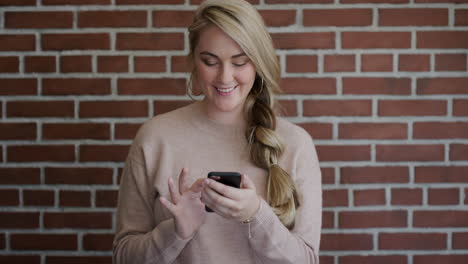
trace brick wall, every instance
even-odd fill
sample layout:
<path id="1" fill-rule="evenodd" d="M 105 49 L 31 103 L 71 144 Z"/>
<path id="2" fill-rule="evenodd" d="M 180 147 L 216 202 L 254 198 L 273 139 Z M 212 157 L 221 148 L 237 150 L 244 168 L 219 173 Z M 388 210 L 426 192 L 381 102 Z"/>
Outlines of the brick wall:
<path id="1" fill-rule="evenodd" d="M 467 263 L 468 252 L 468 0 L 250 0 L 257 6 L 269 27 L 281 62 L 284 94 L 280 98 L 289 119 L 307 129 L 314 138 L 323 170 L 324 205 L 321 259 L 323 264 L 386 263 L 410 264 Z M 188 50 L 187 27 L 199 0 L 0 0 L 0 263 L 110 263 L 118 180 L 132 138 L 141 123 L 150 117 L 187 104 L 184 85 L 187 76 L 184 60 Z"/>

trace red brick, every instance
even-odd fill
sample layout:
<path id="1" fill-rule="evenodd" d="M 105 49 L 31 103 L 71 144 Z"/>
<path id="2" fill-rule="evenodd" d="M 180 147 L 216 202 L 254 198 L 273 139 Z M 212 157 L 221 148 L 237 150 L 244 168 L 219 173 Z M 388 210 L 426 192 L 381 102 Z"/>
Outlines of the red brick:
<path id="1" fill-rule="evenodd" d="M 452 234 L 452 248 L 455 249 L 468 249 L 468 233 L 464 232 L 456 232 Z"/>
<path id="2" fill-rule="evenodd" d="M 84 228 L 88 229 L 99 228 L 112 228 L 112 214 L 109 212 L 44 212 L 44 224 L 45 228 Z"/>
<path id="3" fill-rule="evenodd" d="M 6 245 L 5 238 L 5 234 L 0 234 L 0 249 L 5 249 Z"/>
<path id="4" fill-rule="evenodd" d="M 164 4 L 172 4 L 170 5 L 177 4 L 184 4 L 185 1 L 183 0 L 116 0 L 116 4 L 120 5 L 127 4 L 135 5 L 138 4 L 159 4 L 157 5 Z"/>
<path id="5" fill-rule="evenodd" d="M 113 180 L 113 169 L 109 168 L 75 168 L 77 167 L 61 168 L 62 167 L 55 168 L 49 167 L 51 168 L 45 168 L 45 184 L 55 184 L 78 185 L 93 185 L 112 184 Z"/>
<path id="6" fill-rule="evenodd" d="M 129 65 L 127 56 L 99 56 L 98 59 L 98 72 L 128 72 L 129 70 L 128 64 Z"/>
<path id="7" fill-rule="evenodd" d="M 48 73 L 55 72 L 56 68 L 55 57 L 51 56 L 26 56 L 25 59 L 25 72 L 29 73 L 40 72 Z"/>
<path id="8" fill-rule="evenodd" d="M 304 116 L 370 116 L 372 113 L 372 100 L 304 100 L 303 104 L 304 110 L 303 112 Z"/>
<path id="9" fill-rule="evenodd" d="M 53 206 L 54 204 L 55 198 L 54 191 L 52 190 L 24 190 L 23 193 L 23 202 L 25 206 Z"/>
<path id="10" fill-rule="evenodd" d="M 466 71 L 467 69 L 467 55 L 465 54 L 436 54 L 435 57 L 435 70 L 438 71 Z M 468 18 L 468 13 L 467 16 Z"/>
<path id="11" fill-rule="evenodd" d="M 91 205 L 91 193 L 88 191 L 81 191 L 65 190 L 61 190 L 59 195 L 60 203 L 60 207 L 90 207 Z"/>
<path id="12" fill-rule="evenodd" d="M 148 101 L 84 101 L 80 103 L 80 117 L 84 118 L 101 117 L 148 117 Z"/>
<path id="13" fill-rule="evenodd" d="M 117 190 L 97 190 L 96 193 L 96 206 L 99 207 L 111 207 L 115 208 L 117 206 L 118 192 Z"/>
<path id="14" fill-rule="evenodd" d="M 78 27 L 87 28 L 114 27 L 146 27 L 147 13 L 146 11 L 120 11 L 115 10 L 111 11 L 82 11 L 78 12 Z"/>
<path id="15" fill-rule="evenodd" d="M 285 27 L 290 26 L 295 24 L 296 20 L 296 10 L 259 10 L 259 12 L 263 19 L 267 27 Z"/>
<path id="16" fill-rule="evenodd" d="M 63 12 L 65 11 L 57 12 L 53 11 L 43 12 L 33 11 L 35 12 L 5 12 L 5 27 L 8 28 L 73 28 L 73 12 Z"/>
<path id="17" fill-rule="evenodd" d="M 2 219 L 0 222 L 0 228 L 5 229 L 34 229 L 39 227 L 39 212 L 0 212 L 0 219 Z"/>
<path id="18" fill-rule="evenodd" d="M 40 264 L 41 262 L 41 256 L 37 255 L 0 255 L 0 263 L 5 263 L 24 264 Z M 0 2 L 0 5 L 2 5 L 2 2 Z M 13 1 L 17 1 L 19 0 L 15 0 Z"/>
<path id="19" fill-rule="evenodd" d="M 322 179 L 322 183 L 325 184 L 334 184 L 335 182 L 335 175 L 334 168 L 321 168 Z"/>
<path id="20" fill-rule="evenodd" d="M 46 263 L 49 264 L 61 264 L 65 263 L 80 264 L 87 264 L 91 263 L 96 264 L 112 264 L 112 256 L 46 256 Z"/>
<path id="21" fill-rule="evenodd" d="M 411 46 L 411 32 L 342 32 L 342 48 L 349 49 L 409 49 Z"/>
<path id="22" fill-rule="evenodd" d="M 45 5 L 107 5 L 111 3 L 111 0 L 42 0 L 42 4 Z"/>
<path id="23" fill-rule="evenodd" d="M 110 125 L 103 123 L 47 123 L 43 125 L 43 138 L 46 139 L 110 139 Z"/>
<path id="24" fill-rule="evenodd" d="M 355 70 L 355 56 L 353 55 L 325 55 L 324 58 L 324 71 L 327 72 L 354 72 Z"/>
<path id="25" fill-rule="evenodd" d="M 373 239 L 371 234 L 332 234 L 326 233 L 328 234 L 322 234 L 321 239 L 320 250 L 329 251 L 341 251 L 362 250 L 373 250 Z"/>
<path id="26" fill-rule="evenodd" d="M 0 34 L 0 51 L 33 51 L 36 49 L 35 40 L 35 35 L 29 34 Z"/>
<path id="27" fill-rule="evenodd" d="M 353 3 L 366 3 L 379 4 L 383 3 L 396 4 L 408 3 L 410 1 L 408 0 L 341 0 L 340 3 L 352 4 Z"/>
<path id="28" fill-rule="evenodd" d="M 18 73 L 19 71 L 19 61 L 18 57 L 14 56 L 7 56 L 3 57 L 0 57 L 0 73 Z"/>
<path id="29" fill-rule="evenodd" d="M 436 8 L 402 8 L 388 9 L 379 9 L 379 26 L 448 26 L 448 9 Z"/>
<path id="30" fill-rule="evenodd" d="M 379 249 L 386 250 L 441 250 L 447 248 L 447 234 L 443 233 L 379 233 Z"/>
<path id="31" fill-rule="evenodd" d="M 118 79 L 118 94 L 131 95 L 151 94 L 164 95 L 185 95 L 186 91 L 186 83 L 185 79 L 173 79 L 169 78 L 153 79 L 146 79 L 141 78 L 136 79 L 125 78 L 127 79 Z"/>
<path id="32" fill-rule="evenodd" d="M 201 3 L 205 0 L 190 0 L 190 3 L 196 5 L 202 4 Z M 245 0 L 248 2 L 253 5 L 255 5 L 259 4 L 259 0 Z M 291 2 L 290 0 L 286 2 Z M 168 0 L 166 0 L 166 1 L 170 1 Z M 131 0 L 126 0 L 129 1 Z M 165 1 L 163 0 L 161 0 L 163 1 Z"/>
<path id="33" fill-rule="evenodd" d="M 37 95 L 37 81 L 36 79 L 28 78 L 8 78 L 4 79 L 0 78 L 0 95 L 6 95 L 4 96 L 13 95 Z"/>
<path id="34" fill-rule="evenodd" d="M 283 78 L 281 81 L 281 88 L 285 94 L 336 94 L 336 84 L 334 78 Z"/>
<path id="35" fill-rule="evenodd" d="M 450 147 L 450 160 L 454 161 L 459 160 L 459 161 L 464 160 L 468 160 L 468 145 L 466 144 L 451 144 Z"/>
<path id="36" fill-rule="evenodd" d="M 25 185 L 40 184 L 40 172 L 39 168 L 32 168 L 2 167 L 0 170 L 0 184 L 5 185 L 13 184 L 16 185 Z"/>
<path id="37" fill-rule="evenodd" d="M 36 5 L 36 0 L 20 0 L 22 1 L 14 0 L 1 0 L 0 2 L 0 6 L 21 6 Z"/>
<path id="38" fill-rule="evenodd" d="M 157 57 L 153 57 L 145 56 L 147 57 L 140 56 L 136 56 L 134 59 L 134 71 L 137 72 L 165 72 L 166 70 L 166 57 L 162 56 Z"/>
<path id="39" fill-rule="evenodd" d="M 456 116 L 468 116 L 468 100 L 466 99 L 455 99 L 453 102 L 453 115 Z"/>
<path id="40" fill-rule="evenodd" d="M 405 145 L 376 145 L 376 160 L 379 161 L 438 161 L 444 161 L 444 145 L 423 145 L 407 144 Z"/>
<path id="41" fill-rule="evenodd" d="M 318 70 L 318 59 L 317 55 L 289 55 L 287 56 L 286 57 L 286 72 L 299 73 L 313 72 L 317 72 Z"/>
<path id="42" fill-rule="evenodd" d="M 0 199 L 0 206 L 18 206 L 19 204 L 19 191 L 16 189 L 0 189 L 0 197 L 2 197 L 2 199 Z"/>
<path id="43" fill-rule="evenodd" d="M 364 145 L 322 145 L 317 147 L 317 149 L 319 160 L 323 162 L 326 161 L 370 161 L 370 146 Z"/>
<path id="44" fill-rule="evenodd" d="M 8 146 L 8 161 L 15 162 L 42 162 L 53 161 L 58 162 L 75 161 L 75 147 L 72 145 L 25 145 L 21 146 Z"/>
<path id="45" fill-rule="evenodd" d="M 116 42 L 116 49 L 119 50 L 184 50 L 184 37 L 183 33 L 117 33 Z"/>
<path id="46" fill-rule="evenodd" d="M 129 146 L 125 145 L 80 145 L 80 161 L 83 162 L 101 161 L 105 161 L 124 162 L 128 154 Z"/>
<path id="47" fill-rule="evenodd" d="M 441 263 L 460 264 L 465 264 L 467 259 L 468 259 L 468 255 L 459 254 L 447 255 L 432 255 L 426 254 L 428 255 L 415 255 L 413 258 L 413 264 L 436 264 Z"/>
<path id="48" fill-rule="evenodd" d="M 307 9 L 303 11 L 303 15 L 304 19 L 303 22 L 304 26 L 314 26 L 312 27 L 329 26 L 343 27 L 352 26 L 370 26 L 372 23 L 372 9 L 359 9 L 355 8 L 353 9 L 315 9 L 309 10 Z"/>
<path id="49" fill-rule="evenodd" d="M 464 138 L 468 138 L 468 122 L 418 122 L 413 124 L 413 138 L 422 139 L 433 139 Z"/>
<path id="50" fill-rule="evenodd" d="M 121 124 L 117 123 L 116 125 L 115 123 L 115 139 L 133 139 L 136 135 L 138 130 L 141 126 L 141 123 L 134 123 L 136 124 L 130 123 L 125 123 Z"/>
<path id="51" fill-rule="evenodd" d="M 405 255 L 367 255 L 363 256 L 351 255 L 348 255 L 344 256 L 340 256 L 339 259 L 339 263 L 342 264 L 357 264 L 355 263 L 364 264 L 407 264 L 407 256 Z"/>
<path id="52" fill-rule="evenodd" d="M 426 166 L 422 167 L 415 167 L 415 182 L 418 183 L 468 183 L 468 177 L 466 177 L 468 170 L 468 166 L 450 166 L 444 167 L 440 166 Z"/>
<path id="53" fill-rule="evenodd" d="M 277 49 L 335 49 L 335 37 L 334 33 L 328 32 L 315 32 L 313 33 L 275 33 L 271 34 L 274 44 Z"/>
<path id="54" fill-rule="evenodd" d="M 407 125 L 399 123 L 340 123 L 339 126 L 339 138 L 342 139 L 407 139 Z"/>
<path id="55" fill-rule="evenodd" d="M 190 101 L 186 101 L 164 100 L 160 100 L 162 101 L 156 100 L 158 101 L 154 101 L 154 110 L 155 114 L 161 114 L 172 111 L 179 108 L 186 106 L 192 102 Z"/>
<path id="56" fill-rule="evenodd" d="M 281 116 L 290 117 L 294 117 L 298 115 L 297 108 L 297 101 L 295 100 L 280 100 L 278 101 L 278 105 L 277 107 Z"/>
<path id="57" fill-rule="evenodd" d="M 111 83 L 110 79 L 102 78 L 49 78 L 45 78 L 43 81 L 43 94 L 48 95 L 103 95 L 110 94 L 111 90 Z"/>
<path id="58" fill-rule="evenodd" d="M 413 205 L 422 205 L 422 189 L 416 188 L 393 188 L 391 191 L 391 204 L 394 205 L 404 205 L 408 206 Z"/>
<path id="59" fill-rule="evenodd" d="M 171 72 L 189 72 L 190 70 L 188 64 L 187 57 L 185 56 L 172 56 L 171 61 Z"/>
<path id="60" fill-rule="evenodd" d="M 428 201 L 429 205 L 455 205 L 459 203 L 459 194 L 460 192 L 458 188 L 430 188 L 428 191 Z"/>
<path id="61" fill-rule="evenodd" d="M 320 3 L 333 3 L 333 1 L 331 0 L 265 0 L 265 3 L 270 4 L 282 4 L 280 3 L 287 4 L 293 3 L 304 4 L 309 3 L 313 4 Z"/>
<path id="62" fill-rule="evenodd" d="M 365 54 L 361 55 L 361 71 L 366 72 L 389 72 L 393 71 L 393 55 L 389 54 Z"/>
<path id="63" fill-rule="evenodd" d="M 415 211 L 413 214 L 413 226 L 416 227 L 468 227 L 468 211 L 458 211 L 450 210 L 436 211 L 430 210 L 432 211 Z"/>
<path id="64" fill-rule="evenodd" d="M 391 211 L 348 211 L 339 213 L 339 228 L 372 228 L 395 227 L 407 227 L 407 212 L 400 210 L 393 210 Z"/>
<path id="65" fill-rule="evenodd" d="M 366 94 L 375 94 L 398 95 L 409 95 L 411 92 L 411 80 L 408 78 L 386 78 L 370 77 L 344 77 L 343 80 L 343 94 L 355 94 L 359 95 Z"/>
<path id="66" fill-rule="evenodd" d="M 468 9 L 455 9 L 455 26 L 468 26 Z"/>
<path id="67" fill-rule="evenodd" d="M 422 31 L 417 33 L 417 49 L 464 49 L 468 48 L 468 31 Z"/>
<path id="68" fill-rule="evenodd" d="M 378 114 L 381 116 L 442 116 L 447 114 L 447 102 L 444 100 L 380 100 L 378 107 Z"/>
<path id="69" fill-rule="evenodd" d="M 0 140 L 12 140 L 29 139 L 31 140 L 36 139 L 37 135 L 36 130 L 36 124 L 34 123 L 18 123 L 2 122 L 4 123 L 0 123 Z"/>
<path id="70" fill-rule="evenodd" d="M 466 0 L 415 0 L 415 3 L 465 3 L 468 1 Z"/>
<path id="71" fill-rule="evenodd" d="M 83 55 L 74 55 L 72 56 L 61 56 L 60 59 L 60 63 L 61 67 L 60 71 L 64 73 L 79 72 L 91 72 L 92 70 L 92 58 L 91 56 Z"/>
<path id="72" fill-rule="evenodd" d="M 105 33 L 71 33 L 65 34 L 43 34 L 41 44 L 43 50 L 106 50 L 110 49 L 110 39 L 109 34 Z"/>
<path id="73" fill-rule="evenodd" d="M 348 191 L 345 189 L 333 189 L 331 190 L 323 190 L 323 207 L 331 207 L 348 206 Z"/>
<path id="74" fill-rule="evenodd" d="M 430 71 L 430 55 L 422 54 L 402 54 L 400 55 L 399 56 L 399 61 L 398 70 L 401 71 L 417 72 Z"/>
<path id="75" fill-rule="evenodd" d="M 112 250 L 112 246 L 114 235 L 115 234 L 95 234 L 91 233 L 89 234 L 85 234 L 83 237 L 83 247 L 85 250 L 100 251 L 110 251 Z"/>
<path id="76" fill-rule="evenodd" d="M 78 250 L 77 236 L 74 234 L 11 234 L 11 248 L 15 250 Z"/>
<path id="77" fill-rule="evenodd" d="M 393 167 L 345 167 L 341 168 L 341 184 L 371 184 L 394 183 L 409 183 L 409 171 L 407 167 L 403 167 L 399 166 Z"/>
<path id="78" fill-rule="evenodd" d="M 441 77 L 439 78 L 423 78 L 417 80 L 417 93 L 420 94 L 468 94 L 468 78 L 456 77 L 451 78 L 449 77 L 445 78 Z"/>
<path id="79" fill-rule="evenodd" d="M 354 190 L 354 205 L 357 206 L 362 206 L 381 205 L 385 205 L 386 200 L 385 195 L 385 190 L 383 189 L 376 189 L 374 190 Z"/>
<path id="80" fill-rule="evenodd" d="M 153 27 L 176 27 L 187 28 L 192 24 L 195 13 L 194 11 L 182 10 L 159 10 L 157 11 L 153 11 L 153 24 L 152 22 Z"/>
<path id="81" fill-rule="evenodd" d="M 306 130 L 314 139 L 332 139 L 333 133 L 333 125 L 329 123 L 300 123 L 302 124 L 297 124 Z"/>
<path id="82" fill-rule="evenodd" d="M 334 212 L 323 211 L 322 214 L 322 228 L 333 228 L 334 226 Z"/>

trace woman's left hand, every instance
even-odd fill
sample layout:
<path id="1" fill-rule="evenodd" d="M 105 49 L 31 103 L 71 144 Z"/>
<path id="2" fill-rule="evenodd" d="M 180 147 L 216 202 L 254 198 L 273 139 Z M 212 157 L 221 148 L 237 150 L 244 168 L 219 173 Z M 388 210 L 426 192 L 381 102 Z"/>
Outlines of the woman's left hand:
<path id="1" fill-rule="evenodd" d="M 261 199 L 256 192 L 255 186 L 251 179 L 246 174 L 242 174 L 240 189 L 225 185 L 214 180 L 210 179 L 205 179 L 201 198 L 204 203 L 216 213 L 226 218 L 241 221 L 245 221 L 250 219 L 255 215 L 259 208 Z"/>

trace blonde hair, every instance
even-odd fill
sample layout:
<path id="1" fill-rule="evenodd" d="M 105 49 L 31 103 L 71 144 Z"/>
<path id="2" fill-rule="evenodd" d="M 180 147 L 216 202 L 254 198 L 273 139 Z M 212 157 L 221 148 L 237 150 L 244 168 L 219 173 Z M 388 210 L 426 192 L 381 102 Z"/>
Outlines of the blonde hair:
<path id="1" fill-rule="evenodd" d="M 247 122 L 246 139 L 249 143 L 251 159 L 255 165 L 268 171 L 267 187 L 266 194 L 267 201 L 286 228 L 293 229 L 296 210 L 299 205 L 298 194 L 294 183 L 290 175 L 279 166 L 278 162 L 284 148 L 281 140 L 275 132 L 276 124 L 276 118 L 273 110 L 276 106 L 275 94 L 279 93 L 280 68 L 270 36 L 259 13 L 248 2 L 241 0 L 207 0 L 201 4 L 196 13 L 193 23 L 189 28 L 190 52 L 188 58 L 192 72 L 188 84 L 189 92 L 196 74 L 195 62 L 195 50 L 201 31 L 210 25 L 216 25 L 234 40 L 236 41 L 253 63 L 256 69 L 257 76 L 250 93 L 245 102 L 244 111 Z"/>

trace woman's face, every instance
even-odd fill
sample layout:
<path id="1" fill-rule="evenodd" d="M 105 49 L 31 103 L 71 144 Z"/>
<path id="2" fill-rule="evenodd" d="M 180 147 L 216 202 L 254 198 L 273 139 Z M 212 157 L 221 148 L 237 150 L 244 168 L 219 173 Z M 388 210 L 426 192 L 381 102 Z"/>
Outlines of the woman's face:
<path id="1" fill-rule="evenodd" d="M 213 25 L 203 30 L 200 35 L 199 42 L 195 50 L 195 63 L 197 78 L 197 83 L 205 95 L 204 102 L 209 112 L 238 112 L 242 110 L 246 98 L 254 84 L 256 73 L 254 65 L 238 44 L 218 27 Z"/>

